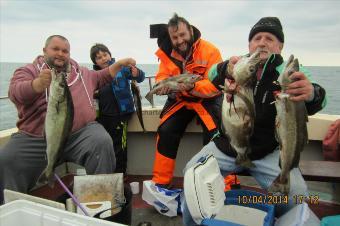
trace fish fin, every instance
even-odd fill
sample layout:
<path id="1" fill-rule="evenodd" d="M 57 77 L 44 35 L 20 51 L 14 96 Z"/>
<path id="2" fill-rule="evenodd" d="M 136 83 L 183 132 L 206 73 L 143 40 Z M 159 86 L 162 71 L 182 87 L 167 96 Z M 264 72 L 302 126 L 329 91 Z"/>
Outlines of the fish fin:
<path id="1" fill-rule="evenodd" d="M 282 169 L 281 158 L 280 156 L 279 158 L 279 165 L 280 169 Z M 281 146 L 280 149 L 281 150 L 282 150 Z"/>
<path id="2" fill-rule="evenodd" d="M 238 152 L 238 154 L 235 161 L 236 165 L 241 166 L 247 168 L 252 168 L 256 167 L 249 158 L 246 154 L 239 154 Z"/>
<path id="3" fill-rule="evenodd" d="M 232 104 L 230 101 L 229 106 L 230 104 L 229 111 L 229 115 L 231 118 L 231 114 Z"/>
<path id="4" fill-rule="evenodd" d="M 222 85 L 219 85 L 219 88 L 221 88 L 222 92 L 225 93 L 227 92 L 227 90 L 226 86 Z"/>
<path id="5" fill-rule="evenodd" d="M 297 151 L 294 156 L 292 164 L 292 167 L 290 168 L 295 168 L 299 166 L 300 157 L 300 153 L 301 152 Z"/>

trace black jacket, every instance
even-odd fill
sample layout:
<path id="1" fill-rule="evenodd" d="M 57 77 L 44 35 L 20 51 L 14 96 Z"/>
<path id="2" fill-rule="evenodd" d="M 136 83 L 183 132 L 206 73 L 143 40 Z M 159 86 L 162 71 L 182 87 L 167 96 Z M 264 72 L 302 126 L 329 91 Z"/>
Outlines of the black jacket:
<path id="1" fill-rule="evenodd" d="M 254 126 L 254 132 L 250 139 L 251 152 L 249 156 L 251 160 L 255 160 L 260 159 L 273 152 L 277 148 L 278 143 L 275 137 L 275 123 L 276 111 L 275 104 L 271 104 L 275 100 L 273 92 L 277 87 L 272 83 L 277 80 L 280 73 L 278 68 L 282 68 L 283 60 L 281 55 L 276 54 L 271 56 L 267 61 L 266 67 L 263 70 L 263 75 L 260 80 L 253 84 L 256 116 Z M 314 114 L 322 109 L 322 105 L 325 98 L 325 90 L 320 86 L 318 84 L 312 83 L 315 89 L 313 102 L 305 102 L 308 115 Z M 228 139 L 220 130 L 220 135 L 214 138 L 214 141 L 217 147 L 224 153 L 232 157 L 236 157 L 236 152 L 231 147 Z M 223 85 L 226 77 L 226 72 L 228 61 L 225 61 L 217 65 L 216 69 L 217 71 L 217 75 L 212 81 L 215 86 L 220 89 L 219 85 Z"/>

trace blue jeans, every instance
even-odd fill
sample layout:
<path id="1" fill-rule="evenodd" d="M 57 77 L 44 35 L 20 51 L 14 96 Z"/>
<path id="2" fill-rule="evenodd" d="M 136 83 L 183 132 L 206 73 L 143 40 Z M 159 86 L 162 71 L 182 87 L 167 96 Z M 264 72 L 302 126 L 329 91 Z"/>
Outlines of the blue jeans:
<path id="1" fill-rule="evenodd" d="M 263 189 L 268 189 L 269 187 L 281 171 L 279 164 L 279 150 L 275 150 L 274 152 L 270 154 L 259 160 L 252 161 L 256 167 L 249 169 L 249 172 L 256 180 Z M 213 154 L 217 161 L 223 177 L 233 172 L 240 172 L 246 169 L 235 165 L 235 158 L 230 157 L 221 152 L 212 141 L 203 147 L 201 151 L 194 156 L 187 164 L 184 170 L 184 172 L 189 168 L 197 163 L 199 159 L 208 155 Z M 276 212 L 279 217 L 280 216 L 296 205 L 293 199 L 293 195 L 308 195 L 307 186 L 298 168 L 293 168 L 290 173 L 290 184 L 289 201 L 288 205 L 276 205 Z M 184 199 L 182 208 L 183 210 L 183 219 L 184 225 L 189 226 L 197 225 L 193 220 Z"/>

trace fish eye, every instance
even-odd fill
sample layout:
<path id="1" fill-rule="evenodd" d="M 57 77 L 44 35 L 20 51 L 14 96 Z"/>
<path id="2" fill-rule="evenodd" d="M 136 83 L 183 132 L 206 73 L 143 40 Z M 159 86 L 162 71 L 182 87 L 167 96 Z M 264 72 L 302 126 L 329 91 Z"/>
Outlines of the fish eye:
<path id="1" fill-rule="evenodd" d="M 250 66 L 249 69 L 250 72 L 253 73 L 255 72 L 255 66 Z"/>

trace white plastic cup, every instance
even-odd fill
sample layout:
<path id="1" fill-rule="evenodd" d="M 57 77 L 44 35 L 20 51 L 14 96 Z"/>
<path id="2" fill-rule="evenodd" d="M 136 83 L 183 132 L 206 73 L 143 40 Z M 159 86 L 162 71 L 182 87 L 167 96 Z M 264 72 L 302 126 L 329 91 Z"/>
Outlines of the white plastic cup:
<path id="1" fill-rule="evenodd" d="M 138 194 L 139 192 L 139 182 L 131 182 L 130 185 L 131 190 L 132 194 Z"/>

